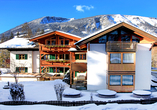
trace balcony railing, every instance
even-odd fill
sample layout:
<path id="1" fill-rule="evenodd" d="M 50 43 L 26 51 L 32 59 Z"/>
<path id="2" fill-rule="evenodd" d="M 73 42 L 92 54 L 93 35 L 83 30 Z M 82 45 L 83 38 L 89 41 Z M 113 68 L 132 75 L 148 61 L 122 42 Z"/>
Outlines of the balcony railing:
<path id="1" fill-rule="evenodd" d="M 136 52 L 137 42 L 133 42 L 123 41 L 108 41 L 106 44 L 106 51 L 109 52 Z"/>
<path id="2" fill-rule="evenodd" d="M 68 51 L 70 49 L 71 45 L 46 45 L 40 44 L 42 52 L 43 51 Z"/>

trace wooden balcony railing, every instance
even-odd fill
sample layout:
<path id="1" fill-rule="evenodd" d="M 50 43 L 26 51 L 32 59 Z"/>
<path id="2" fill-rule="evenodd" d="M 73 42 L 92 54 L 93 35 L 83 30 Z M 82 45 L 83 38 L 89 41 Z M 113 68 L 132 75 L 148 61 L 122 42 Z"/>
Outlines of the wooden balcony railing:
<path id="1" fill-rule="evenodd" d="M 70 60 L 41 60 L 41 65 L 63 65 L 70 66 Z"/>
<path id="2" fill-rule="evenodd" d="M 46 45 L 40 44 L 41 51 L 68 51 L 72 45 Z"/>
<path id="3" fill-rule="evenodd" d="M 133 42 L 121 41 L 108 41 L 106 44 L 106 51 L 109 52 L 136 52 L 137 42 Z"/>

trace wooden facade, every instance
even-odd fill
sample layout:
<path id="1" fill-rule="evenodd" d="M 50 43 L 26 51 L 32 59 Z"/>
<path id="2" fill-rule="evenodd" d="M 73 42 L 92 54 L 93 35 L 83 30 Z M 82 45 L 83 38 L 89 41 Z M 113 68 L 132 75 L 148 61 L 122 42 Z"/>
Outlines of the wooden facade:
<path id="1" fill-rule="evenodd" d="M 75 54 L 71 54 L 73 53 L 68 50 L 72 47 L 75 47 L 74 44 L 76 42 L 81 39 L 75 36 L 70 35 L 63 32 L 53 31 L 55 32 L 50 32 L 50 33 L 35 37 L 30 40 L 31 41 L 38 42 L 39 46 L 40 62 L 40 73 L 42 76 L 43 81 L 45 79 L 47 79 L 52 80 L 56 78 L 58 79 L 59 78 L 63 79 L 63 76 L 58 77 L 54 77 L 57 75 L 52 75 L 46 73 L 54 73 L 58 74 L 62 72 L 63 73 L 65 74 L 67 71 L 67 70 L 71 69 L 72 62 L 73 62 L 72 58 L 75 58 Z M 72 76 L 72 72 L 70 72 L 70 76 Z"/>

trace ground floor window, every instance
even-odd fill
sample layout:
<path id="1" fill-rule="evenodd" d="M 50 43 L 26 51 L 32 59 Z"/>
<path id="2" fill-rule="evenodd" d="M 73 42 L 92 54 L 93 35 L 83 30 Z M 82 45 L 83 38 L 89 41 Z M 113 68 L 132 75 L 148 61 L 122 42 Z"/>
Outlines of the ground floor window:
<path id="1" fill-rule="evenodd" d="M 21 73 L 27 73 L 28 71 L 28 67 L 16 67 L 16 72 Z"/>
<path id="2" fill-rule="evenodd" d="M 119 75 L 110 75 L 110 85 L 121 85 L 121 76 Z"/>
<path id="3" fill-rule="evenodd" d="M 133 75 L 110 75 L 109 79 L 110 77 L 110 81 L 109 84 L 112 86 L 118 86 L 123 85 L 121 86 L 129 85 L 127 86 L 132 85 L 133 85 L 134 77 Z"/>
<path id="4" fill-rule="evenodd" d="M 122 85 L 133 85 L 133 75 L 123 75 L 122 78 Z"/>

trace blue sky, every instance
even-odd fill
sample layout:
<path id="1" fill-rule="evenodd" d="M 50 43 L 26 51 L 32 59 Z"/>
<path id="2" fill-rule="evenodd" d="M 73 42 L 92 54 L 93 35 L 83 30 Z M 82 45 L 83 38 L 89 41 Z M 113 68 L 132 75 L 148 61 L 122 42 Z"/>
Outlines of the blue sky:
<path id="1" fill-rule="evenodd" d="M 0 0 L 0 33 L 2 33 L 8 30 L 26 22 L 28 22 L 32 20 L 37 19 L 44 16 L 52 16 L 68 18 L 75 18 L 77 19 L 82 18 L 99 15 L 110 14 L 134 15 L 149 17 L 153 17 L 157 18 L 157 0 Z"/>

